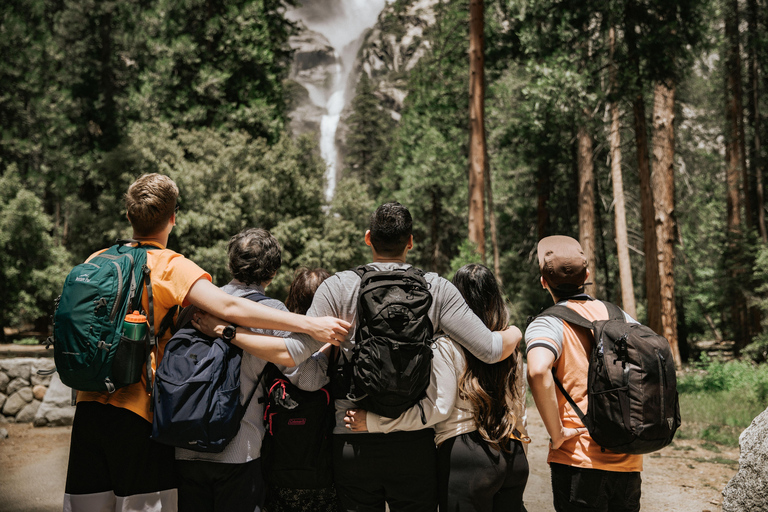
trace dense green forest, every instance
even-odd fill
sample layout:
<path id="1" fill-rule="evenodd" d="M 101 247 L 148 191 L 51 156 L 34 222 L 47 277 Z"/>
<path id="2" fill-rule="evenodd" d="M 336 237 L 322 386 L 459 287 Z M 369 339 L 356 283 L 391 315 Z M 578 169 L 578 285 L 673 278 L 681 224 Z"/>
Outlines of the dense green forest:
<path id="1" fill-rule="evenodd" d="M 376 73 L 358 73 L 357 92 L 351 103 L 342 177 L 331 204 L 325 204 L 324 165 L 314 138 L 290 134 L 286 114 L 297 90 L 288 79 L 292 55 L 288 38 L 300 28 L 284 16 L 294 0 L 6 0 L 0 8 L 0 244 L 0 326 L 45 325 L 67 271 L 92 252 L 130 233 L 121 199 L 129 183 L 143 172 L 164 172 L 179 183 L 181 212 L 169 245 L 209 270 L 218 284 L 226 283 L 225 249 L 228 238 L 246 226 L 269 228 L 284 247 L 284 265 L 270 292 L 283 297 L 295 268 L 303 264 L 337 271 L 365 261 L 369 254 L 362 240 L 368 216 L 378 203 L 396 199 L 409 207 L 416 222 L 412 263 L 448 276 L 462 264 L 482 258 L 468 238 L 469 80 L 469 0 L 439 1 L 418 43 L 429 49 L 408 72 L 399 70 L 407 95 L 396 120 L 382 105 Z M 763 198 L 766 128 L 759 100 L 768 87 L 767 12 L 764 0 L 627 0 L 565 2 L 552 0 L 484 0 L 486 178 L 486 263 L 497 270 L 518 326 L 550 301 L 538 284 L 535 249 L 539 237 L 563 233 L 580 239 L 591 257 L 595 295 L 629 306 L 627 295 L 636 302 L 636 316 L 675 341 L 685 361 L 695 340 L 726 339 L 754 360 L 766 359 L 768 339 L 762 328 L 768 312 L 768 255 Z M 394 0 L 381 15 L 377 26 L 397 39 L 414 0 Z"/>

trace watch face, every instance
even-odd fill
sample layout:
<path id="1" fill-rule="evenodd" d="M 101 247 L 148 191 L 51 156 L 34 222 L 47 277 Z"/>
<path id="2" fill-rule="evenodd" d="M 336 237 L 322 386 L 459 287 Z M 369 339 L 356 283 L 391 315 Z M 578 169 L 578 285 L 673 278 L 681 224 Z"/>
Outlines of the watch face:
<path id="1" fill-rule="evenodd" d="M 234 337 L 236 332 L 236 328 L 230 325 L 225 327 L 223 331 L 222 338 L 226 340 L 232 340 Z"/>

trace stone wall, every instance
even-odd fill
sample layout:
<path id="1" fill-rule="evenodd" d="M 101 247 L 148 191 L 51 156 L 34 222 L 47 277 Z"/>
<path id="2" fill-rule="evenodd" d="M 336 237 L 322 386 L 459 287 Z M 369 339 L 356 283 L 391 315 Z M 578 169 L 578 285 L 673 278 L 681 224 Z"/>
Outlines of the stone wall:
<path id="1" fill-rule="evenodd" d="M 0 422 L 34 422 L 35 426 L 55 426 L 71 424 L 75 409 L 71 404 L 71 390 L 62 384 L 57 374 L 39 376 L 38 371 L 46 371 L 54 369 L 54 361 L 49 358 L 40 358 L 22 357 L 20 358 L 0 359 Z"/>

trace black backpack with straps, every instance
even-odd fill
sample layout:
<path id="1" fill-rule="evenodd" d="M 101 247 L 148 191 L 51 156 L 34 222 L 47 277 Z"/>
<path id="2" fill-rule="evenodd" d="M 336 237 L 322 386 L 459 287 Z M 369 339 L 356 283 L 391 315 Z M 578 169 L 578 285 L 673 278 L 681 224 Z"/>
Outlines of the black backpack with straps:
<path id="1" fill-rule="evenodd" d="M 670 444 L 681 422 L 676 381 L 675 366 L 669 342 L 645 325 L 627 322 L 622 310 L 614 304 L 603 302 L 608 310 L 610 319 L 591 321 L 564 305 L 554 305 L 538 315 L 556 317 L 572 325 L 591 330 L 595 341 L 589 358 L 588 377 L 588 405 L 586 414 L 579 408 L 556 376 L 555 383 L 584 424 L 593 440 L 603 448 L 616 453 L 643 454 L 658 450 Z"/>
<path id="2" fill-rule="evenodd" d="M 351 361 L 345 361 L 343 372 L 351 381 L 347 397 L 359 407 L 388 418 L 396 418 L 419 401 L 425 394 L 431 377 L 433 326 L 428 315 L 433 300 L 422 270 L 411 266 L 406 269 L 380 271 L 371 266 L 360 266 L 353 270 L 361 277 L 357 309 L 357 327 Z"/>

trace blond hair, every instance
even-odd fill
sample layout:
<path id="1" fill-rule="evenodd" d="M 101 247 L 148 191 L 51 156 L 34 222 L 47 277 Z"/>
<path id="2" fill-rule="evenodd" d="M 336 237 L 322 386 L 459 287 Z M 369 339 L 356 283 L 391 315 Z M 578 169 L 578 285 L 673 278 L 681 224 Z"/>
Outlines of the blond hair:
<path id="1" fill-rule="evenodd" d="M 164 175 L 155 173 L 143 175 L 131 184 L 125 196 L 125 202 L 127 213 L 135 235 L 140 236 L 149 236 L 158 232 L 174 213 L 179 192 L 177 185 L 172 179 Z"/>

